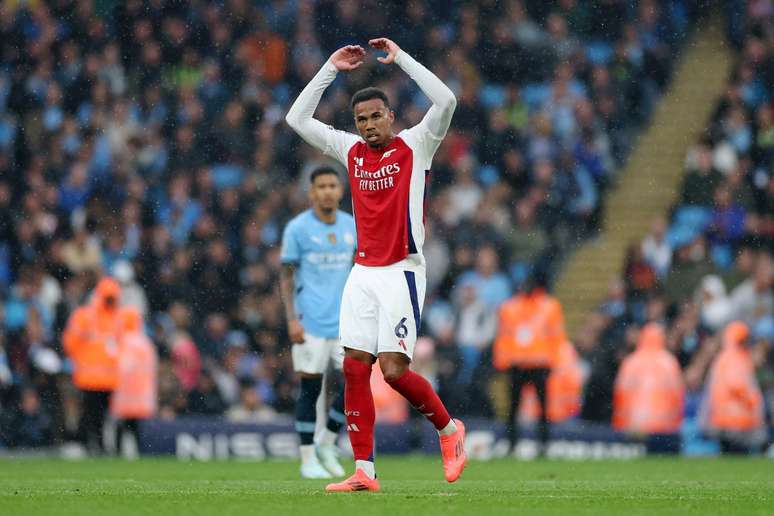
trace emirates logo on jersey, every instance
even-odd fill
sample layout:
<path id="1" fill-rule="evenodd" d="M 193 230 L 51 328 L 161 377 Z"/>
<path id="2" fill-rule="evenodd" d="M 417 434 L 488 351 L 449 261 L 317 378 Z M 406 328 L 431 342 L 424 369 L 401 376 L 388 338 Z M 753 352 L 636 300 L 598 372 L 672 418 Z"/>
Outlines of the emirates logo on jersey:
<path id="1" fill-rule="evenodd" d="M 356 163 L 354 167 L 354 177 L 359 180 L 359 189 L 362 191 L 375 191 L 395 187 L 394 175 L 400 173 L 401 167 L 399 163 L 393 163 L 384 165 L 374 171 L 368 171 Z"/>

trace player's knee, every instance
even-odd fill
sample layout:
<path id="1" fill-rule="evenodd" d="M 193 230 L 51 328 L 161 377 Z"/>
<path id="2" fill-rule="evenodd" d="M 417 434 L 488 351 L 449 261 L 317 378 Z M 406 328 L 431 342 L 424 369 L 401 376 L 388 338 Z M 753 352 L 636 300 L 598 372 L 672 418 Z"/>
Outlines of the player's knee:
<path id="1" fill-rule="evenodd" d="M 389 384 L 396 381 L 404 375 L 408 368 L 408 364 L 396 361 L 392 361 L 388 362 L 380 361 L 380 367 L 382 368 L 383 374 L 385 381 Z"/>

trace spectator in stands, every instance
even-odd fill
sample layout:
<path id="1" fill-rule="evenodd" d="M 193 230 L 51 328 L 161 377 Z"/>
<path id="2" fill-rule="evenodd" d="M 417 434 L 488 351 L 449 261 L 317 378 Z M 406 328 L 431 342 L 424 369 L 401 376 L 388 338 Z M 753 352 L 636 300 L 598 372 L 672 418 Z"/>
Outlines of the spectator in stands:
<path id="1" fill-rule="evenodd" d="M 190 415 L 222 415 L 227 407 L 213 379 L 212 375 L 208 370 L 204 369 L 199 376 L 197 384 L 188 394 L 187 410 Z"/>
<path id="2" fill-rule="evenodd" d="M 226 416 L 230 421 L 242 423 L 272 423 L 277 421 L 277 412 L 265 403 L 255 385 L 248 383 L 244 383 L 240 390 L 239 403 L 227 410 Z"/>
<path id="3" fill-rule="evenodd" d="M 461 275 L 458 284 L 460 289 L 470 286 L 475 290 L 476 298 L 482 302 L 488 309 L 495 309 L 511 295 L 511 285 L 506 275 L 499 270 L 499 259 L 496 249 L 491 246 L 484 246 L 479 251 L 475 263 L 475 268 Z"/>
<path id="4" fill-rule="evenodd" d="M 657 280 L 655 271 L 645 258 L 641 245 L 631 244 L 627 250 L 624 266 L 624 274 L 627 284 L 627 292 L 629 296 L 638 297 L 642 297 L 654 289 Z"/>
<path id="5" fill-rule="evenodd" d="M 516 285 L 520 285 L 526 278 L 533 263 L 548 250 L 549 240 L 545 230 L 536 222 L 535 203 L 529 199 L 522 199 L 515 204 L 514 211 L 514 226 L 506 237 L 510 252 L 511 268 L 511 276 Z"/>
<path id="6" fill-rule="evenodd" d="M 745 211 L 739 204 L 735 203 L 730 189 L 727 184 L 722 184 L 715 190 L 714 205 L 711 215 L 709 226 L 707 230 L 710 245 L 715 246 L 727 246 L 735 244 L 744 235 L 748 225 L 749 220 Z"/>
<path id="7" fill-rule="evenodd" d="M 731 294 L 731 302 L 733 309 L 733 317 L 752 325 L 760 319 L 774 313 L 774 294 L 771 289 L 774 282 L 774 261 L 768 253 L 761 253 L 757 259 L 756 264 L 751 277 L 733 290 Z"/>
<path id="8" fill-rule="evenodd" d="M 673 253 L 672 248 L 666 237 L 666 233 L 667 225 L 665 219 L 661 218 L 655 221 L 651 227 L 651 231 L 642 242 L 642 251 L 644 258 L 653 268 L 659 278 L 663 278 L 666 274 L 670 267 Z"/>
<path id="9" fill-rule="evenodd" d="M 723 175 L 714 168 L 711 144 L 705 140 L 696 144 L 687 160 L 687 172 L 683 179 L 681 199 L 682 204 L 710 207 L 713 203 L 714 190 L 723 182 Z"/>
<path id="10" fill-rule="evenodd" d="M 52 445 L 52 433 L 51 420 L 42 409 L 39 397 L 35 389 L 31 387 L 22 388 L 17 410 L 10 412 L 11 416 L 6 423 L 6 439 L 9 446 L 25 448 L 31 448 Z"/>
<path id="11" fill-rule="evenodd" d="M 678 304 L 693 294 L 704 277 L 716 272 L 716 268 L 707 256 L 706 242 L 703 236 L 688 239 L 676 248 L 669 272 L 665 280 L 665 293 L 670 304 Z"/>
<path id="12" fill-rule="evenodd" d="M 703 278 L 700 287 L 696 292 L 695 301 L 701 312 L 701 323 L 709 330 L 714 333 L 724 327 L 732 319 L 732 305 L 730 299 L 728 298 L 725 286 L 722 280 L 717 275 L 710 275 Z"/>
<path id="13" fill-rule="evenodd" d="M 461 293 L 458 300 L 456 315 L 457 324 L 455 338 L 461 354 L 462 362 L 457 380 L 463 385 L 470 385 L 473 379 L 473 375 L 481 360 L 482 355 L 486 348 L 491 345 L 497 330 L 497 315 L 477 297 L 478 293 L 472 285 L 461 287 Z"/>

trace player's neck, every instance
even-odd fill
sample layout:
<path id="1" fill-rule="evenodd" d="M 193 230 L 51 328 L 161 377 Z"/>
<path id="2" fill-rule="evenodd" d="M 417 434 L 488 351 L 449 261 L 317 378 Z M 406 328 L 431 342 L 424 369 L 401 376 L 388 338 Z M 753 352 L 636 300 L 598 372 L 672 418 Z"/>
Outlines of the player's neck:
<path id="1" fill-rule="evenodd" d="M 337 210 L 324 211 L 318 207 L 313 207 L 313 213 L 318 219 L 324 223 L 329 224 L 334 224 L 336 221 Z"/>

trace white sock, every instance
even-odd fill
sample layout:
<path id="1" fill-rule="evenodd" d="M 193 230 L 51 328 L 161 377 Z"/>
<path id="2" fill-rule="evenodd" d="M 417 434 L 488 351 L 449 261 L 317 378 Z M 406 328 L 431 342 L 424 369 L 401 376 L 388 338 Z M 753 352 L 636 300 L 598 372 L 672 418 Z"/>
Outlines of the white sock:
<path id="1" fill-rule="evenodd" d="M 315 445 L 300 445 L 300 455 L 302 464 L 305 464 L 316 459 Z"/>
<path id="2" fill-rule="evenodd" d="M 324 428 L 321 432 L 319 436 L 319 444 L 324 445 L 334 445 L 339 435 L 331 431 L 327 428 Z"/>
<path id="3" fill-rule="evenodd" d="M 444 436 L 446 436 L 454 434 L 457 430 L 456 424 L 455 424 L 453 419 L 450 419 L 449 423 L 443 428 L 440 430 L 438 430 L 439 435 Z"/>
<path id="4" fill-rule="evenodd" d="M 375 467 L 374 462 L 370 461 L 362 460 L 356 460 L 356 469 L 362 469 L 367 476 L 371 479 L 375 479 Z"/>

